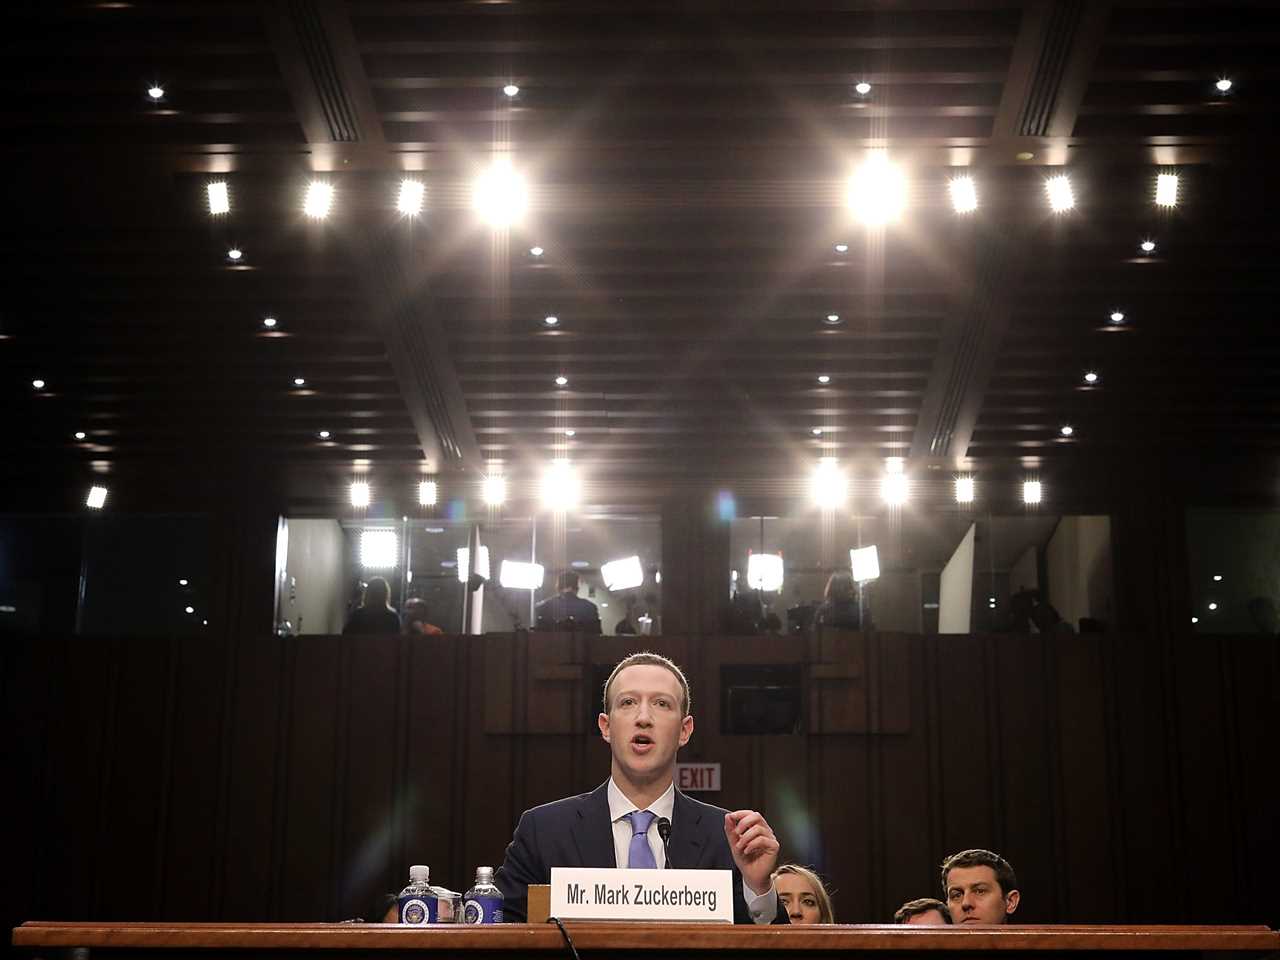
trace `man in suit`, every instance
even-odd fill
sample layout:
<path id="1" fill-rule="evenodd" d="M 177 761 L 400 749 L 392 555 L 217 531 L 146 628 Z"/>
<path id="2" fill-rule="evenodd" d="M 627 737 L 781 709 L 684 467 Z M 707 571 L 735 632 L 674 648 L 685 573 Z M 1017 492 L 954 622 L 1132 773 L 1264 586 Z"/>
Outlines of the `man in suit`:
<path id="1" fill-rule="evenodd" d="M 786 912 L 778 909 L 777 894 L 770 877 L 778 861 L 779 844 L 763 815 L 751 810 L 729 811 L 693 800 L 674 788 L 676 752 L 689 741 L 694 728 L 688 682 L 676 664 L 656 654 L 638 653 L 625 658 L 614 668 L 603 690 L 603 711 L 597 719 L 601 734 L 612 754 L 610 779 L 592 792 L 534 808 L 523 813 L 495 880 L 504 895 L 504 919 L 513 922 L 527 921 L 527 885 L 549 883 L 551 867 L 652 867 L 733 869 L 735 923 L 788 923 Z M 671 822 L 670 843 L 665 851 L 658 826 L 663 817 Z"/>
<path id="2" fill-rule="evenodd" d="M 580 581 L 577 573 L 566 569 L 557 576 L 557 595 L 539 602 L 535 608 L 535 627 L 540 630 L 572 629 L 581 632 L 598 634 L 602 630 L 597 606 L 589 600 L 578 596 Z"/>
<path id="3" fill-rule="evenodd" d="M 970 849 L 950 856 L 942 864 L 941 871 L 944 894 L 953 922 L 957 925 L 999 925 L 1009 923 L 1021 899 L 1013 867 L 998 854 L 982 849 Z"/>

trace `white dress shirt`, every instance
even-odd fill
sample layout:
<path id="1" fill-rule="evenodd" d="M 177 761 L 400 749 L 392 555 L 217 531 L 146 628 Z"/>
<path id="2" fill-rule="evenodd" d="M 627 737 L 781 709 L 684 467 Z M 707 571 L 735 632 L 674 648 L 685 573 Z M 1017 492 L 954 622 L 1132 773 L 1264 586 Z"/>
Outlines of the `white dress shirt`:
<path id="1" fill-rule="evenodd" d="M 639 809 L 623 793 L 611 777 L 607 789 L 610 818 L 612 822 L 616 867 L 623 868 L 627 867 L 633 828 L 626 815 Z M 655 814 L 646 836 L 656 864 L 660 869 L 665 867 L 666 858 L 661 837 L 657 828 L 657 821 L 662 818 L 673 819 L 675 789 L 673 781 L 664 793 L 645 809 Z M 777 915 L 778 903 L 775 887 L 771 885 L 764 893 L 758 894 L 743 880 L 743 895 L 749 913 L 755 924 L 771 924 Z"/>

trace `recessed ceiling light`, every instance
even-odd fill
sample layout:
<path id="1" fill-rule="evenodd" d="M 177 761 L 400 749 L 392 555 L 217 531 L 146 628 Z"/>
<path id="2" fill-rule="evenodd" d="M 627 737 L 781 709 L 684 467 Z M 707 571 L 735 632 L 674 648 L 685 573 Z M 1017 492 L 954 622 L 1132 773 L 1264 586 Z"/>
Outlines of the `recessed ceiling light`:
<path id="1" fill-rule="evenodd" d="M 811 431 L 812 435 L 817 436 L 821 436 L 823 432 L 822 428 L 814 427 Z"/>
<path id="2" fill-rule="evenodd" d="M 1228 78 L 1224 77 L 1217 80 L 1215 84 L 1215 87 L 1218 92 L 1223 94 L 1227 93 L 1232 89 L 1233 81 Z"/>
<path id="3" fill-rule="evenodd" d="M 1192 624 L 1198 624 L 1199 620 L 1199 618 L 1195 616 L 1194 615 L 1191 619 Z"/>
<path id="4" fill-rule="evenodd" d="M 330 214 L 334 193 L 334 187 L 330 184 L 319 180 L 311 182 L 308 186 L 304 200 L 303 209 L 306 215 L 314 219 L 324 219 Z"/>
<path id="5" fill-rule="evenodd" d="M 1089 371 L 1085 373 L 1083 378 L 1086 383 L 1091 384 L 1096 384 L 1099 379 L 1099 374 L 1094 371 Z"/>
<path id="6" fill-rule="evenodd" d="M 293 380 L 293 384 L 299 387 L 304 386 L 306 382 L 305 378 L 301 377 L 294 377 Z"/>
<path id="7" fill-rule="evenodd" d="M 504 228 L 518 222 L 524 215 L 528 202 L 527 189 L 524 178 L 514 170 L 509 160 L 500 158 L 478 176 L 473 186 L 473 207 L 483 220 L 493 227 Z"/>
<path id="8" fill-rule="evenodd" d="M 508 84 L 503 87 L 503 93 L 510 98 L 513 98 L 519 94 L 520 90 L 519 86 L 515 84 Z"/>
<path id="9" fill-rule="evenodd" d="M 818 383 L 823 384 L 828 384 L 832 378 L 829 375 L 823 374 L 817 377 Z"/>
<path id="10" fill-rule="evenodd" d="M 1177 174 L 1163 173 L 1157 176 L 1155 203 L 1160 206 L 1173 208 L 1178 202 L 1179 178 Z"/>
<path id="11" fill-rule="evenodd" d="M 1208 610 L 1213 611 L 1217 610 L 1218 606 L 1216 602 L 1210 602 L 1207 607 Z"/>
<path id="12" fill-rule="evenodd" d="M 558 317 L 554 315 L 548 315 L 544 317 L 544 324 L 548 326 L 556 326 L 559 322 Z"/>
<path id="13" fill-rule="evenodd" d="M 873 85 L 866 81 L 861 81 L 854 85 L 854 90 L 858 95 L 863 96 L 870 94 Z"/>
<path id="14" fill-rule="evenodd" d="M 1069 177 L 1065 175 L 1058 175 L 1045 181 L 1045 188 L 1051 209 L 1055 213 L 1065 212 L 1073 208 L 1075 204 L 1074 195 Z"/>
<path id="15" fill-rule="evenodd" d="M 1215 574 L 1212 578 L 1214 582 L 1220 582 L 1223 580 L 1223 576 L 1220 574 Z"/>
<path id="16" fill-rule="evenodd" d="M 276 318 L 272 317 L 265 317 L 262 322 L 264 327 L 270 329 L 276 327 L 277 323 Z"/>
<path id="17" fill-rule="evenodd" d="M 832 313 L 825 316 L 825 323 L 832 325 L 840 323 L 840 315 Z"/>
<path id="18" fill-rule="evenodd" d="M 954 495 L 957 503 L 971 503 L 974 501 L 975 489 L 975 482 L 973 478 L 968 476 L 963 476 L 955 478 L 954 489 Z"/>
<path id="19" fill-rule="evenodd" d="M 1060 426 L 1060 434 L 1064 437 L 1069 437 L 1073 435 L 1074 429 L 1070 424 Z"/>
<path id="20" fill-rule="evenodd" d="M 210 214 L 215 215 L 228 214 L 230 209 L 228 186 L 224 180 L 207 183 L 207 195 Z"/>
<path id="21" fill-rule="evenodd" d="M 567 376 L 560 375 L 555 378 L 555 384 L 562 387 L 568 384 Z"/>
<path id="22" fill-rule="evenodd" d="M 1020 151 L 1015 154 L 1015 159 L 1022 161 L 1028 161 L 1034 159 L 1035 154 L 1030 151 Z"/>
<path id="23" fill-rule="evenodd" d="M 192 606 L 186 606 L 184 609 L 187 614 L 194 614 L 195 610 Z"/>
<path id="24" fill-rule="evenodd" d="M 76 431 L 74 435 L 75 439 L 79 441 L 85 440 L 87 435 L 84 431 Z"/>
<path id="25" fill-rule="evenodd" d="M 407 178 L 401 181 L 397 204 L 397 210 L 404 216 L 416 216 L 421 213 L 424 205 L 425 187 L 421 181 Z"/>
<path id="26" fill-rule="evenodd" d="M 31 386 L 35 389 L 40 390 L 46 386 L 46 382 L 42 379 L 33 379 L 31 382 Z"/>
<path id="27" fill-rule="evenodd" d="M 438 501 L 438 486 L 436 481 L 432 480 L 423 480 L 419 482 L 418 495 L 418 501 L 420 506 L 434 506 Z"/>
<path id="28" fill-rule="evenodd" d="M 1140 244 L 1140 248 L 1142 252 L 1149 254 L 1154 252 L 1156 248 L 1156 243 L 1150 239 L 1145 239 Z"/>
<path id="29" fill-rule="evenodd" d="M 571 438 L 576 435 L 576 431 L 573 429 L 566 429 L 564 432 L 564 436 Z"/>
<path id="30" fill-rule="evenodd" d="M 371 496 L 370 486 L 368 482 L 362 481 L 355 481 L 350 484 L 349 492 L 350 502 L 353 507 L 369 507 Z"/>
<path id="31" fill-rule="evenodd" d="M 104 506 L 108 491 L 105 487 L 95 485 L 91 487 L 86 499 L 86 506 L 93 509 L 100 509 Z"/>
<path id="32" fill-rule="evenodd" d="M 892 162 L 884 150 L 876 150 L 871 152 L 849 180 L 847 199 L 848 206 L 856 217 L 866 225 L 876 227 L 898 220 L 907 202 L 907 182 L 901 168 Z"/>
<path id="33" fill-rule="evenodd" d="M 243 255 L 243 251 L 238 247 L 230 247 L 227 252 L 227 258 L 232 261 L 239 261 Z"/>
<path id="34" fill-rule="evenodd" d="M 1113 310 L 1109 316 L 1110 321 L 1115 324 L 1123 323 L 1125 319 L 1125 314 L 1119 310 Z"/>
<path id="35" fill-rule="evenodd" d="M 1042 496 L 1042 487 L 1040 481 L 1026 481 L 1023 485 L 1023 502 L 1026 504 L 1037 504 L 1041 502 Z"/>
<path id="36" fill-rule="evenodd" d="M 952 179 L 949 183 L 949 190 L 953 208 L 956 213 L 968 213 L 976 210 L 978 203 L 975 184 L 973 178 L 968 176 L 962 176 Z"/>
<path id="37" fill-rule="evenodd" d="M 319 439 L 324 440 L 330 439 L 331 434 L 329 430 L 319 430 L 318 435 Z"/>
<path id="38" fill-rule="evenodd" d="M 493 474 L 484 478 L 482 482 L 482 498 L 486 505 L 494 507 L 502 506 L 505 502 L 507 493 L 505 477 L 500 474 Z"/>
<path id="39" fill-rule="evenodd" d="M 841 242 L 834 245 L 835 252 L 842 254 L 847 253 L 849 248 L 847 243 Z"/>
<path id="40" fill-rule="evenodd" d="M 163 87 L 158 84 L 154 84 L 147 89 L 147 96 L 153 101 L 157 102 L 163 99 L 165 95 L 165 91 Z M 1229 80 L 1228 85 L 1229 88 Z"/>
<path id="41" fill-rule="evenodd" d="M 540 246 L 532 246 L 529 251 L 530 255 L 534 257 L 539 257 L 543 256 L 544 252 L 544 248 Z"/>

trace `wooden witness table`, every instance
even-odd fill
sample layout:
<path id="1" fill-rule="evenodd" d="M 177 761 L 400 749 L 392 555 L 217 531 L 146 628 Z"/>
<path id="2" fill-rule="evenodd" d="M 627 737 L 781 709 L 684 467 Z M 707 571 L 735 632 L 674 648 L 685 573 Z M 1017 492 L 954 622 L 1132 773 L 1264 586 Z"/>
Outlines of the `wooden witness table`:
<path id="1" fill-rule="evenodd" d="M 1280 934 L 1260 926 L 1023 926 L 972 928 L 860 925 L 789 927 L 710 926 L 701 924 L 566 922 L 566 927 L 581 957 L 658 958 L 697 955 L 723 960 L 735 957 L 866 955 L 872 953 L 930 954 L 932 958 L 997 951 L 1049 958 L 1056 954 L 1116 955 L 1134 952 L 1184 958 L 1216 956 L 1221 960 L 1280 957 Z M 329 951 L 345 955 L 390 959 L 397 954 L 428 951 L 467 958 L 570 956 L 559 931 L 550 924 L 513 924 L 489 926 L 444 925 L 412 928 L 373 924 L 267 924 L 75 923 L 29 922 L 13 930 L 13 947 L 30 958 L 102 955 L 120 960 L 158 960 L 176 955 L 209 960 L 245 960 L 258 956 L 284 957 L 302 951 Z"/>

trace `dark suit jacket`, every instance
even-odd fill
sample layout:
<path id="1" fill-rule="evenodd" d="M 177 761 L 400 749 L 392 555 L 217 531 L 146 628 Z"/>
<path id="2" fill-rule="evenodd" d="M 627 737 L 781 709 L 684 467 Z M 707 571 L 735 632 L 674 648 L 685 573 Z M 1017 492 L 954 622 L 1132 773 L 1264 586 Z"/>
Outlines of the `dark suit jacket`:
<path id="1" fill-rule="evenodd" d="M 524 923 L 527 919 L 527 887 L 531 884 L 549 884 L 551 867 L 616 868 L 613 830 L 609 812 L 606 782 L 592 792 L 546 804 L 524 812 L 494 880 L 504 896 L 504 921 Z M 743 895 L 742 877 L 735 867 L 723 827 L 726 810 L 690 798 L 676 790 L 667 860 L 674 869 L 733 869 L 734 923 L 752 924 Z M 787 913 L 780 905 L 774 923 L 789 924 Z"/>

